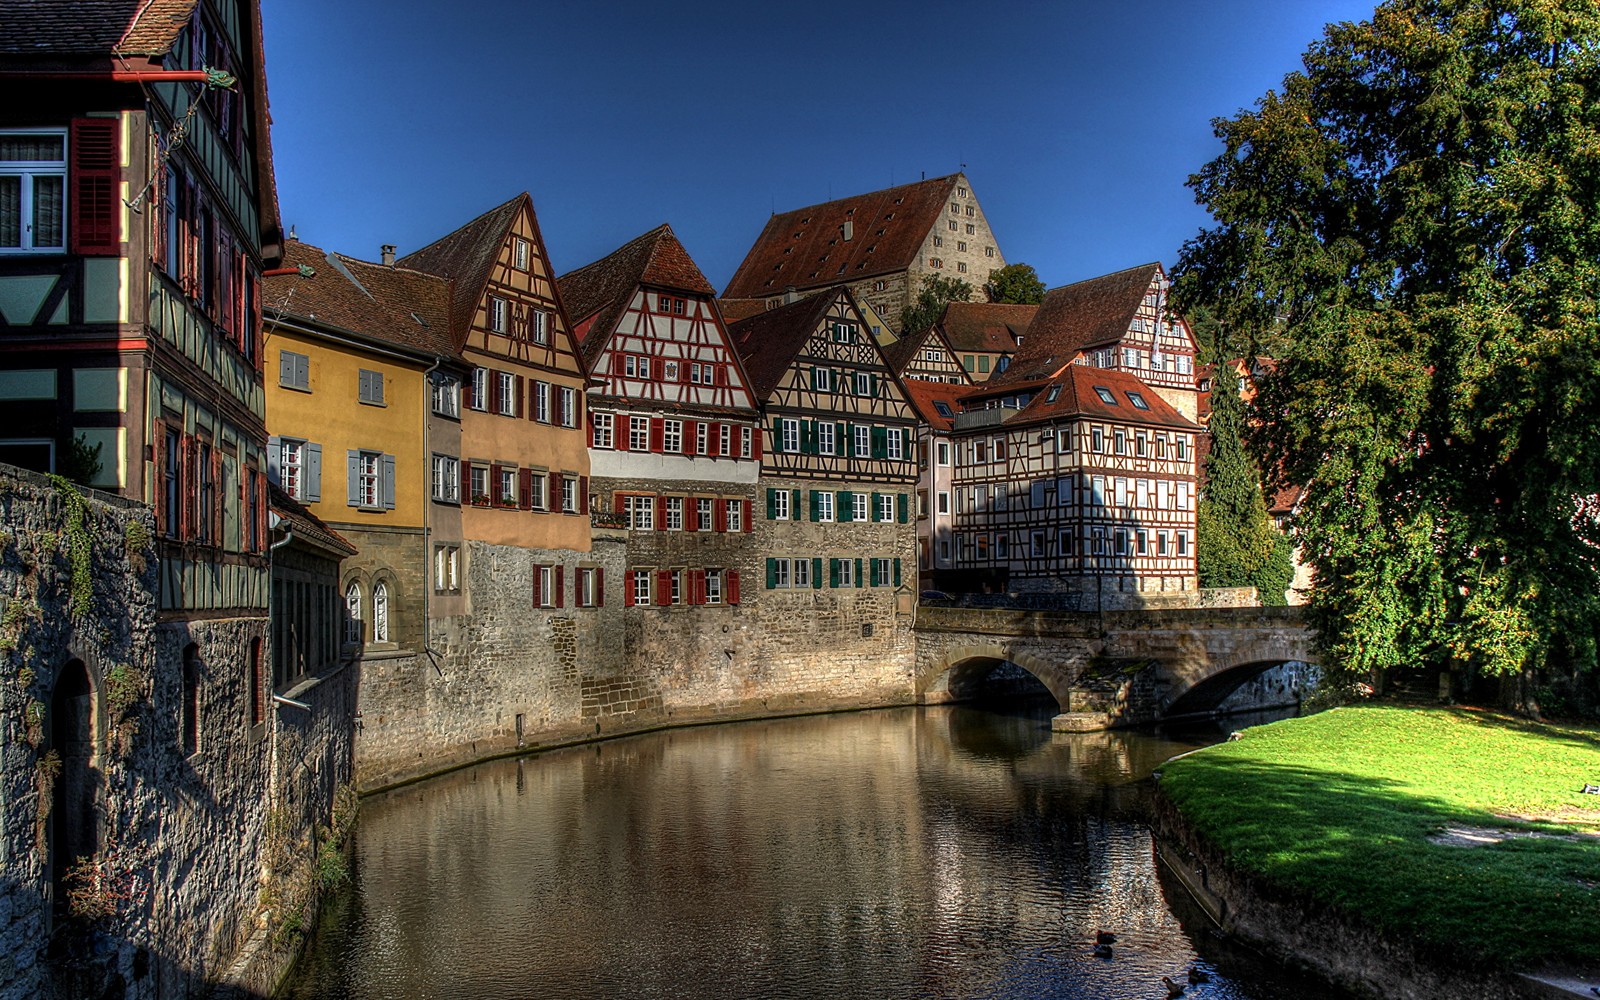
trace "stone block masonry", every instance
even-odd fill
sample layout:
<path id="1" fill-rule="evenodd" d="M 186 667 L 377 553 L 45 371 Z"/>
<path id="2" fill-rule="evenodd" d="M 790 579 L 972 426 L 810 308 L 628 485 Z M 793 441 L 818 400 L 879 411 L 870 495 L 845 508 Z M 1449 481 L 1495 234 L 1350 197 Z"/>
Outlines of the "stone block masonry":
<path id="1" fill-rule="evenodd" d="M 273 813 L 290 842 L 310 846 L 313 829 L 328 822 L 334 790 L 349 779 L 349 721 L 328 705 L 280 729 L 268 684 L 265 615 L 158 621 L 152 515 L 149 508 L 112 497 L 82 493 L 29 473 L 0 467 L 0 789 L 4 817 L 0 850 L 0 998 L 115 996 L 141 1000 L 200 995 L 237 970 L 267 990 L 288 959 L 240 964 L 241 947 L 271 921 L 262 894 Z M 292 748 L 294 764 L 274 759 L 275 747 Z M 305 785 L 301 792 L 278 797 L 282 782 Z M 298 776 L 308 761 L 317 772 L 313 783 Z"/>

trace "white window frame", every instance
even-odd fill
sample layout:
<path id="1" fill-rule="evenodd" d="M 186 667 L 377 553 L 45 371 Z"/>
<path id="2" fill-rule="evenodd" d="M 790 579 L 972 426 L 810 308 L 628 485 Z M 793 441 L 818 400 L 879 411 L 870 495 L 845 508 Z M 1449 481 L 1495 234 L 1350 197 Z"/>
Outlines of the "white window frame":
<path id="1" fill-rule="evenodd" d="M 357 454 L 357 490 L 358 506 L 367 509 L 376 509 L 383 507 L 382 480 L 383 456 L 381 452 L 361 450 Z"/>
<path id="2" fill-rule="evenodd" d="M 304 469 L 305 441 L 291 438 L 281 438 L 279 461 L 281 484 L 286 493 L 298 500 L 304 497 Z"/>
<path id="3" fill-rule="evenodd" d="M 489 369 L 482 367 L 476 367 L 472 372 L 471 395 L 469 402 L 469 407 L 474 410 L 487 411 L 489 400 L 488 383 Z"/>
<path id="4" fill-rule="evenodd" d="M 904 459 L 904 432 L 901 428 L 890 427 L 886 429 L 886 459 L 898 461 Z"/>
<path id="5" fill-rule="evenodd" d="M 685 498 L 680 496 L 670 496 L 662 498 L 665 530 L 680 531 L 684 529 Z"/>
<path id="6" fill-rule="evenodd" d="M 530 509 L 543 511 L 548 509 L 547 492 L 548 478 L 546 472 L 535 470 L 530 473 L 529 486 L 529 497 Z"/>
<path id="7" fill-rule="evenodd" d="M 747 459 L 753 457 L 753 446 L 754 430 L 750 427 L 741 427 L 740 457 Z"/>
<path id="8" fill-rule="evenodd" d="M 819 455 L 831 456 L 835 454 L 836 444 L 835 440 L 836 432 L 836 425 L 831 421 L 822 421 L 817 424 L 816 432 L 817 436 L 817 451 Z"/>
<path id="9" fill-rule="evenodd" d="M 780 445 L 779 450 L 785 453 L 798 453 L 800 449 L 800 420 L 792 418 L 780 418 Z"/>
<path id="10" fill-rule="evenodd" d="M 459 459 L 454 456 L 435 454 L 432 457 L 432 473 L 433 499 L 437 502 L 460 503 L 460 470 Z"/>
<path id="11" fill-rule="evenodd" d="M 725 503 L 725 525 L 726 531 L 731 533 L 743 531 L 744 522 L 744 501 L 740 499 L 727 499 Z"/>
<path id="12" fill-rule="evenodd" d="M 461 381 L 453 376 L 440 374 L 435 376 L 432 388 L 432 409 L 435 414 L 459 419 L 460 409 Z"/>
<path id="13" fill-rule="evenodd" d="M 650 568 L 636 568 L 633 572 L 633 597 L 635 606 L 650 606 L 654 604 L 654 592 L 655 570 Z"/>
<path id="14" fill-rule="evenodd" d="M 855 560 L 851 557 L 838 559 L 838 586 L 842 588 L 856 586 L 855 575 Z"/>
<path id="15" fill-rule="evenodd" d="M 515 374 L 506 372 L 498 372 L 495 376 L 499 379 L 500 391 L 500 406 L 498 413 L 505 416 L 515 416 L 517 399 Z"/>
<path id="16" fill-rule="evenodd" d="M 550 423 L 550 393 L 551 387 L 549 383 L 542 381 L 534 380 L 534 419 L 539 422 Z"/>
<path id="17" fill-rule="evenodd" d="M 649 450 L 650 443 L 649 418 L 635 416 L 629 418 L 629 450 L 642 452 Z"/>
<path id="18" fill-rule="evenodd" d="M 795 589 L 809 588 L 813 587 L 812 574 L 812 561 L 808 558 L 797 558 L 791 560 L 791 586 Z"/>
<path id="19" fill-rule="evenodd" d="M 499 334 L 504 334 L 508 331 L 509 303 L 507 299 L 497 296 L 490 296 L 488 323 L 490 331 Z"/>
<path id="20" fill-rule="evenodd" d="M 893 523 L 896 519 L 895 511 L 896 507 L 895 494 L 881 493 L 877 495 L 878 504 L 877 517 L 878 523 Z"/>
<path id="21" fill-rule="evenodd" d="M 613 449 L 613 415 L 608 413 L 595 413 L 591 411 L 592 424 L 591 441 L 591 447 L 606 449 Z"/>
<path id="22" fill-rule="evenodd" d="M 559 425 L 563 427 L 572 428 L 577 426 L 577 417 L 576 390 L 568 386 L 559 386 L 557 392 L 557 414 Z"/>
<path id="23" fill-rule="evenodd" d="M 817 508 L 817 521 L 825 523 L 832 523 L 835 519 L 835 494 L 831 491 L 818 491 L 814 494 Z"/>
<path id="24" fill-rule="evenodd" d="M 663 452 L 667 454 L 681 454 L 683 449 L 683 421 L 674 419 L 663 419 Z"/>
<path id="25" fill-rule="evenodd" d="M 633 530 L 655 530 L 655 497 L 651 495 L 628 495 L 624 501 L 624 511 L 629 527 Z"/>
<path id="26" fill-rule="evenodd" d="M 495 484 L 494 502 L 501 505 L 514 506 L 519 504 L 517 481 L 517 469 L 513 467 L 503 467 L 498 470 L 499 482 Z"/>
<path id="27" fill-rule="evenodd" d="M 714 530 L 714 499 L 707 497 L 695 498 L 696 522 L 697 531 L 709 532 Z"/>
<path id="28" fill-rule="evenodd" d="M 71 220 L 70 191 L 68 176 L 70 156 L 68 130 L 59 128 L 0 128 L 0 135 L 60 137 L 62 154 L 60 160 L 0 160 L 0 177 L 18 177 L 19 228 L 17 245 L 0 247 L 0 255 L 57 254 L 66 252 L 70 239 L 68 228 Z M 36 245 L 33 239 L 39 227 L 34 214 L 36 181 L 42 178 L 59 178 L 60 192 L 60 216 L 58 224 L 62 242 L 55 245 Z"/>
<path id="29" fill-rule="evenodd" d="M 562 513 L 577 513 L 577 495 L 578 482 L 577 477 L 570 475 L 563 475 L 562 480 L 560 501 Z"/>
<path id="30" fill-rule="evenodd" d="M 723 569 L 705 569 L 704 574 L 704 585 L 703 598 L 705 604 L 714 605 L 719 605 L 723 603 Z"/>
<path id="31" fill-rule="evenodd" d="M 791 507 L 792 495 L 789 489 L 776 489 L 773 495 L 773 519 L 786 521 L 792 519 L 792 511 Z"/>
<path id="32" fill-rule="evenodd" d="M 853 457 L 870 457 L 871 452 L 870 445 L 870 426 L 863 424 L 852 425 L 852 448 L 851 453 Z"/>
<path id="33" fill-rule="evenodd" d="M 858 491 L 852 494 L 852 520 L 858 522 L 867 522 L 870 517 L 870 506 L 871 498 L 870 494 Z"/>
<path id="34" fill-rule="evenodd" d="M 525 272 L 529 270 L 530 254 L 530 242 L 522 237 L 515 237 L 513 245 L 513 265 L 517 270 Z"/>

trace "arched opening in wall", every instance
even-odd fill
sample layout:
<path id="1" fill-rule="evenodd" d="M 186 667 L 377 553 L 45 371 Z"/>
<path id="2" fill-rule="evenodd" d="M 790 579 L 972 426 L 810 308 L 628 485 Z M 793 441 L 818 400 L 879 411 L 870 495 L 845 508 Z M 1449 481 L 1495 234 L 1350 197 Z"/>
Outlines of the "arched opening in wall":
<path id="1" fill-rule="evenodd" d="M 347 645 L 359 645 L 363 642 L 364 636 L 361 587 L 358 581 L 352 581 L 348 584 L 345 594 L 345 631 L 344 640 Z"/>
<path id="2" fill-rule="evenodd" d="M 952 665 L 947 673 L 945 687 L 950 700 L 993 706 L 1023 706 L 1047 703 L 1059 706 L 1058 701 L 1040 679 L 1016 662 L 997 657 L 973 657 Z"/>
<path id="3" fill-rule="evenodd" d="M 1317 668 L 1301 661 L 1273 659 L 1236 665 L 1198 682 L 1180 693 L 1165 709 L 1162 718 L 1169 719 L 1269 711 L 1294 707 L 1315 688 L 1321 674 Z"/>
<path id="4" fill-rule="evenodd" d="M 200 685 L 201 669 L 198 646 L 192 643 L 184 648 L 182 656 L 182 693 L 180 705 L 180 735 L 182 750 L 185 757 L 193 756 L 200 750 Z"/>
<path id="5" fill-rule="evenodd" d="M 60 764 L 52 790 L 47 825 L 48 871 L 54 904 L 58 912 L 66 905 L 65 878 L 76 864 L 93 856 L 99 848 L 98 796 L 99 774 L 95 767 L 98 717 L 93 680 L 84 664 L 76 658 L 61 668 L 49 704 L 47 752 L 55 752 Z"/>
<path id="6" fill-rule="evenodd" d="M 390 643 L 390 611 L 389 586 L 386 581 L 380 581 L 374 585 L 372 604 L 372 643 Z"/>

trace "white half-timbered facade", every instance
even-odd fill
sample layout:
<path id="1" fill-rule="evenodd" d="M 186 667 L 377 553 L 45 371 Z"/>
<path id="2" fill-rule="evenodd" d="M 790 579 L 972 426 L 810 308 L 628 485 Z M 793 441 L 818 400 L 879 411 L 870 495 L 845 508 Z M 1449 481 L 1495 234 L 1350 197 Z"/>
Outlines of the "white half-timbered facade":
<path id="1" fill-rule="evenodd" d="M 885 358 L 898 377 L 952 385 L 972 385 L 973 381 L 939 327 L 935 326 L 920 333 L 907 335 L 884 347 Z"/>
<path id="2" fill-rule="evenodd" d="M 1121 371 L 1067 363 L 1050 379 L 968 395 L 954 429 L 955 466 L 952 479 L 955 549 L 954 589 L 1077 593 L 1085 607 L 1122 607 L 1144 593 L 1195 590 L 1196 444 L 1200 429 L 1141 381 Z"/>

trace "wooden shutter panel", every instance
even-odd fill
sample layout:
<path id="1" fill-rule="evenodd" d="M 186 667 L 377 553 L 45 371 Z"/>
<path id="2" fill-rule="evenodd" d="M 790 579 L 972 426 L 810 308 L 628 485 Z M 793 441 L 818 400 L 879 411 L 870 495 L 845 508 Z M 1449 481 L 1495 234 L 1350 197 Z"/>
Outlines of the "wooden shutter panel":
<path id="1" fill-rule="evenodd" d="M 711 457 L 717 457 L 721 454 L 720 449 L 720 438 L 721 430 L 725 425 L 718 423 L 708 423 L 707 428 L 707 455 Z"/>
<path id="2" fill-rule="evenodd" d="M 727 531 L 727 501 L 721 497 L 713 500 L 712 506 L 713 510 L 713 519 L 712 530 L 720 533 Z"/>
<path id="3" fill-rule="evenodd" d="M 604 604 L 604 568 L 597 567 L 593 570 L 595 582 L 595 602 L 596 606 L 600 606 Z"/>
<path id="4" fill-rule="evenodd" d="M 589 514 L 589 477 L 585 476 L 578 476 L 578 494 L 577 498 L 578 512 L 581 514 Z"/>
<path id="5" fill-rule="evenodd" d="M 267 457 L 268 461 L 268 474 L 273 483 L 281 486 L 281 438 L 277 436 L 269 436 Z M 157 424 L 156 433 L 156 439 L 153 445 L 153 455 L 156 449 L 160 447 L 164 436 L 161 432 L 161 427 Z M 156 457 L 156 467 L 158 478 L 161 471 L 160 458 Z M 157 498 L 158 518 L 159 518 L 159 498 Z"/>
<path id="6" fill-rule="evenodd" d="M 898 557 L 894 559 L 893 568 L 893 582 L 896 587 L 901 586 L 902 576 L 902 560 Z"/>
<path id="7" fill-rule="evenodd" d="M 280 372 L 279 379 L 281 385 L 295 385 L 296 368 L 294 355 L 289 351 L 279 350 Z"/>
<path id="8" fill-rule="evenodd" d="M 613 447 L 617 450 L 626 452 L 630 450 L 631 417 L 619 414 L 613 414 Z"/>
<path id="9" fill-rule="evenodd" d="M 500 413 L 502 409 L 502 398 L 500 373 L 494 370 L 489 370 L 487 374 L 489 385 L 489 408 L 492 413 Z"/>
<path id="10" fill-rule="evenodd" d="M 862 559 L 858 558 L 855 561 L 854 581 L 857 588 L 863 587 L 865 584 L 863 573 Z"/>
<path id="11" fill-rule="evenodd" d="M 118 137 L 121 123 L 118 118 L 81 118 L 70 121 L 70 192 L 69 250 L 73 253 L 89 255 L 115 255 L 120 252 L 119 239 L 121 201 L 118 196 L 120 161 Z"/>
<path id="12" fill-rule="evenodd" d="M 809 520 L 812 522 L 820 522 L 820 491 L 810 491 Z"/>
<path id="13" fill-rule="evenodd" d="M 765 430 L 757 424 L 753 429 L 752 439 L 753 451 L 753 458 L 756 460 L 761 460 L 763 453 Z"/>
<path id="14" fill-rule="evenodd" d="M 471 464 L 466 461 L 461 461 L 459 466 L 460 478 L 460 503 L 464 505 L 471 503 L 473 499 L 471 492 Z"/>
<path id="15" fill-rule="evenodd" d="M 660 453 L 664 451 L 664 419 L 658 417 L 650 418 L 649 443 L 650 450 L 655 453 Z"/>
<path id="16" fill-rule="evenodd" d="M 740 603 L 739 573 L 730 569 L 726 574 L 725 590 L 726 594 L 726 603 L 736 605 Z"/>
<path id="17" fill-rule="evenodd" d="M 302 448 L 302 479 L 305 502 L 316 502 L 321 501 L 322 449 L 320 444 L 307 442 Z"/>
<path id="18" fill-rule="evenodd" d="M 634 606 L 634 595 L 635 591 L 634 578 L 637 571 L 631 570 L 627 570 L 624 574 L 624 607 L 630 607 Z"/>
<path id="19" fill-rule="evenodd" d="M 549 491 L 547 496 L 546 509 L 553 511 L 560 511 L 564 510 L 562 499 L 562 489 L 564 478 L 560 472 L 552 472 L 549 476 Z"/>
<path id="20" fill-rule="evenodd" d="M 531 508 L 531 487 L 532 471 L 528 469 L 518 469 L 518 505 L 523 511 Z"/>
<path id="21" fill-rule="evenodd" d="M 182 440 L 182 460 L 180 464 L 181 482 L 180 538 L 188 539 L 193 537 L 195 526 L 194 512 L 197 488 L 198 442 L 193 436 L 185 435 Z"/>
<path id="22" fill-rule="evenodd" d="M 686 531 L 697 532 L 701 530 L 698 513 L 698 499 L 691 496 L 685 498 L 684 527 Z"/>
<path id="23" fill-rule="evenodd" d="M 487 492 L 489 499 L 489 505 L 498 507 L 504 505 L 503 497 L 500 492 L 500 474 L 502 470 L 502 466 L 490 463 L 488 475 Z"/>
<path id="24" fill-rule="evenodd" d="M 542 582 L 543 578 L 543 567 L 535 565 L 531 574 L 532 578 L 532 608 L 539 608 L 543 606 Z"/>
<path id="25" fill-rule="evenodd" d="M 776 519 L 776 507 L 775 498 L 777 490 L 773 488 L 767 488 L 767 499 L 766 516 L 769 521 Z"/>
<path id="26" fill-rule="evenodd" d="M 657 589 L 655 602 L 657 606 L 669 606 L 672 600 L 671 591 L 672 570 L 659 570 L 656 574 L 656 583 Z"/>
<path id="27" fill-rule="evenodd" d="M 513 416 L 522 417 L 525 409 L 531 413 L 532 407 L 525 405 L 527 397 L 525 377 L 521 375 L 514 375 L 515 395 L 513 402 Z"/>
<path id="28" fill-rule="evenodd" d="M 821 589 L 822 585 L 822 561 L 820 557 L 813 557 L 811 561 L 812 567 L 812 587 L 815 589 Z"/>
<path id="29" fill-rule="evenodd" d="M 154 470 L 151 480 L 152 486 L 151 494 L 155 510 L 157 533 L 161 535 L 171 535 L 172 512 L 167 508 L 166 473 L 166 427 L 157 421 L 152 428 L 153 438 L 151 448 Z"/>
<path id="30" fill-rule="evenodd" d="M 347 506 L 360 506 L 359 481 L 359 452 L 354 450 L 347 450 Z"/>
<path id="31" fill-rule="evenodd" d="M 705 571 L 701 569 L 689 571 L 689 588 L 688 603 L 695 605 L 701 605 L 705 603 Z"/>
<path id="32" fill-rule="evenodd" d="M 383 507 L 388 510 L 392 510 L 396 508 L 395 491 L 395 456 L 386 454 L 382 458 L 381 498 Z"/>
<path id="33" fill-rule="evenodd" d="M 747 504 L 747 508 L 743 513 L 744 515 L 741 520 L 742 529 L 744 533 L 749 533 L 753 531 L 753 524 L 754 520 L 753 513 L 753 509 L 749 509 Z"/>
<path id="34" fill-rule="evenodd" d="M 840 564 L 841 560 L 837 558 L 829 558 L 829 588 L 838 589 L 840 580 Z"/>
<path id="35" fill-rule="evenodd" d="M 909 511 L 908 494 L 896 494 L 896 513 L 898 523 L 904 524 L 908 522 Z"/>
<path id="36" fill-rule="evenodd" d="M 554 606 L 558 608 L 564 608 L 564 566 L 557 564 L 554 569 Z"/>
<path id="37" fill-rule="evenodd" d="M 655 530 L 660 531 L 666 530 L 666 498 L 658 495 L 655 499 L 654 509 L 655 525 L 654 523 Z"/>
<path id="38" fill-rule="evenodd" d="M 840 523 L 853 521 L 853 494 L 849 491 L 839 491 L 836 497 L 836 504 L 835 519 Z"/>
<path id="39" fill-rule="evenodd" d="M 776 585 L 776 559 L 769 556 L 766 560 L 766 585 L 767 589 L 775 589 Z"/>

